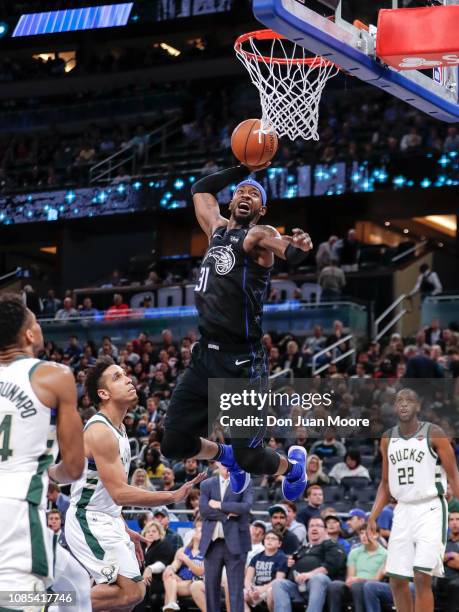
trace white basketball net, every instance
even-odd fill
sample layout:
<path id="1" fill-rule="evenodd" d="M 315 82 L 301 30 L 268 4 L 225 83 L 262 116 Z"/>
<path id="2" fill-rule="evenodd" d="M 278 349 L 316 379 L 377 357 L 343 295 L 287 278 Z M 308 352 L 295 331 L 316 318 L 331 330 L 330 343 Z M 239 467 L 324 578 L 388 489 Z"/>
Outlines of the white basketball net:
<path id="1" fill-rule="evenodd" d="M 305 49 L 286 39 L 273 38 L 271 42 L 271 51 L 265 57 L 257 46 L 256 32 L 240 45 L 236 41 L 235 50 L 238 58 L 247 67 L 252 83 L 259 89 L 262 111 L 261 128 L 263 132 L 275 131 L 278 137 L 287 136 L 293 141 L 299 137 L 308 140 L 318 140 L 319 102 L 327 80 L 339 73 L 339 68 L 318 56 L 314 58 L 307 58 Z"/>

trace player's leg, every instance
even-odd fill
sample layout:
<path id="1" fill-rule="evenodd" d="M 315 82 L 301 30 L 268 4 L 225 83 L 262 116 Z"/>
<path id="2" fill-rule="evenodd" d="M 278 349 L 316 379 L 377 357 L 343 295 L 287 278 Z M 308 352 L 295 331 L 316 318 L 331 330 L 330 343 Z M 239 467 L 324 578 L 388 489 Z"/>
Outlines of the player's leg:
<path id="1" fill-rule="evenodd" d="M 91 599 L 93 612 L 100 612 L 104 610 L 110 610 L 131 609 L 144 599 L 146 590 L 143 581 L 135 581 L 122 575 L 118 575 L 115 583 L 110 584 L 104 583 L 98 584 L 91 589 Z"/>
<path id="2" fill-rule="evenodd" d="M 72 553 L 88 571 L 97 583 L 91 590 L 91 599 L 94 612 L 103 610 L 133 607 L 142 601 L 145 595 L 145 588 L 135 553 L 135 549 L 125 529 L 124 523 L 121 518 L 112 517 L 104 513 L 98 512 L 84 512 L 84 517 L 72 504 L 67 511 L 65 530 L 67 542 Z"/>
<path id="3" fill-rule="evenodd" d="M 434 608 L 434 599 L 432 589 L 432 576 L 443 576 L 443 560 L 446 541 L 447 517 L 447 507 L 445 501 L 442 497 L 438 497 L 416 505 L 412 518 L 415 544 L 416 548 L 414 563 L 414 581 L 416 594 L 415 603 L 415 612 L 432 612 Z"/>
<path id="4" fill-rule="evenodd" d="M 399 502 L 395 508 L 391 533 L 388 546 L 388 553 L 386 565 L 386 574 L 390 579 L 390 584 L 394 600 L 397 610 L 411 612 L 414 610 L 413 602 L 409 584 L 414 575 L 413 570 L 415 555 L 415 549 L 412 520 L 412 510 L 409 504 Z"/>
<path id="5" fill-rule="evenodd" d="M 433 612 L 434 608 L 434 600 L 432 588 L 432 576 L 420 571 L 414 571 L 415 597 L 415 603 L 414 608 L 415 612 Z"/>
<path id="6" fill-rule="evenodd" d="M 414 608 L 413 600 L 409 586 L 409 580 L 402 578 L 396 578 L 392 576 L 390 578 L 390 584 L 395 606 L 397 611 L 409 612 L 413 612 Z"/>

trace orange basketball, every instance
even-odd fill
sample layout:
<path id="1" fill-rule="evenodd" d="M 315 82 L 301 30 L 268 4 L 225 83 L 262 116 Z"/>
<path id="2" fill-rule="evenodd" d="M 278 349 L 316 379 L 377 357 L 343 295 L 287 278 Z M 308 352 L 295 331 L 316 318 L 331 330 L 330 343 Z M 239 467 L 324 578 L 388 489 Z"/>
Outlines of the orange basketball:
<path id="1" fill-rule="evenodd" d="M 231 145 L 233 153 L 238 160 L 244 164 L 250 166 L 259 166 L 271 160 L 277 152 L 278 144 L 278 138 L 274 131 L 267 134 L 260 131 L 261 123 L 260 119 L 249 119 L 242 122 L 234 129 L 231 139 Z"/>

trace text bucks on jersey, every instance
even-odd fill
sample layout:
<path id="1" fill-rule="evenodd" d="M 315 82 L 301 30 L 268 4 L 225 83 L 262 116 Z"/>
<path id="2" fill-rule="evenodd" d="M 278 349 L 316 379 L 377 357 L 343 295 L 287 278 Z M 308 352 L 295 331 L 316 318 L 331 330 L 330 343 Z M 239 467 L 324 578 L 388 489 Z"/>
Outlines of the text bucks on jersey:
<path id="1" fill-rule="evenodd" d="M 436 453 L 431 446 L 429 438 L 429 431 L 431 424 L 427 422 L 422 422 L 416 434 L 406 439 L 400 434 L 398 426 L 391 429 L 388 450 L 389 490 L 392 496 L 400 502 L 417 502 L 445 494 L 447 481 L 445 472 Z"/>

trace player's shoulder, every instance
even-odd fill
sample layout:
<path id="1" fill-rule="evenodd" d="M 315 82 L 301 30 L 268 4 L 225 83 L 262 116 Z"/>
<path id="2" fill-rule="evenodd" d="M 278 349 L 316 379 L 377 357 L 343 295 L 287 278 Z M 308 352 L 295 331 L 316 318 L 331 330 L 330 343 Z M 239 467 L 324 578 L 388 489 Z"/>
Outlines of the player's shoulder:
<path id="1" fill-rule="evenodd" d="M 39 361 L 34 365 L 34 373 L 39 374 L 43 374 L 58 376 L 71 376 L 73 379 L 73 374 L 71 369 L 65 365 L 50 361 Z"/>

